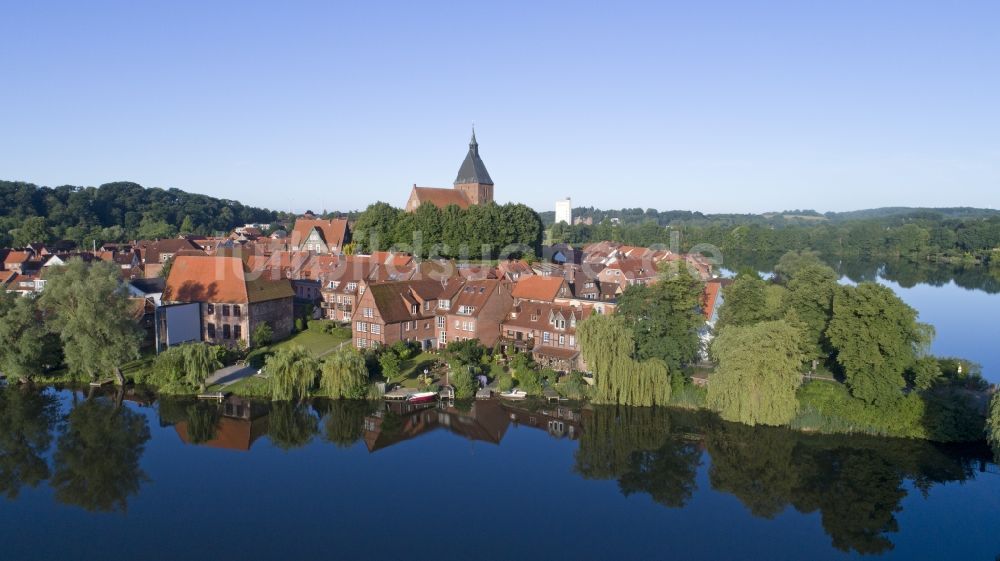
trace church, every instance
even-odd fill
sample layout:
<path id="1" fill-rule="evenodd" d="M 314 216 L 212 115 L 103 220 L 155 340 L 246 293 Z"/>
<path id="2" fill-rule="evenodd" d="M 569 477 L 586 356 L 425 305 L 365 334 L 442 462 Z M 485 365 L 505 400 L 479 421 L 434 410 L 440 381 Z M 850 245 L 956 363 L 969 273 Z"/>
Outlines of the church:
<path id="1" fill-rule="evenodd" d="M 473 129 L 469 150 L 459 170 L 452 189 L 414 186 L 405 207 L 405 211 L 414 212 L 422 203 L 430 203 L 442 209 L 453 203 L 463 209 L 473 205 L 485 204 L 494 200 L 494 185 L 479 154 L 479 149 L 475 134 Z"/>

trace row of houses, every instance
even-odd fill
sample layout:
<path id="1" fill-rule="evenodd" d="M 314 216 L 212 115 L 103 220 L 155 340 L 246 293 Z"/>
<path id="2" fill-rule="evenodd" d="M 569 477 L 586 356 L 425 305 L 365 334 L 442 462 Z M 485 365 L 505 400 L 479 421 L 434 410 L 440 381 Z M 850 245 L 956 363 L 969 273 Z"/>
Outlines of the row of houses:
<path id="1" fill-rule="evenodd" d="M 12 292 L 31 293 L 43 290 L 46 269 L 72 258 L 111 261 L 119 265 L 132 297 L 145 302 L 145 320 L 159 348 L 196 339 L 215 344 L 250 346 L 258 326 L 268 324 L 276 340 L 293 332 L 296 303 L 314 310 L 313 317 L 333 320 L 351 326 L 354 345 L 360 349 L 380 348 L 401 341 L 415 342 L 425 349 L 441 348 L 451 342 L 476 339 L 486 346 L 533 353 L 536 361 L 559 370 L 584 369 L 575 327 L 592 314 L 613 313 L 619 296 L 631 286 L 654 283 L 665 264 L 684 264 L 707 282 L 704 307 L 708 326 L 721 297 L 721 281 L 712 278 L 711 265 L 702 257 L 603 242 L 576 249 L 566 246 L 547 247 L 548 260 L 532 263 L 522 260 L 508 260 L 493 264 L 469 264 L 443 260 L 419 260 L 406 253 L 377 252 L 367 255 L 350 255 L 343 253 L 351 235 L 349 222 L 341 219 L 326 220 L 307 215 L 297 220 L 289 235 L 279 231 L 265 237 L 259 225 L 247 225 L 224 237 L 206 238 L 187 237 L 104 245 L 89 252 L 59 252 L 36 244 L 28 248 L 0 251 L 0 285 Z"/>

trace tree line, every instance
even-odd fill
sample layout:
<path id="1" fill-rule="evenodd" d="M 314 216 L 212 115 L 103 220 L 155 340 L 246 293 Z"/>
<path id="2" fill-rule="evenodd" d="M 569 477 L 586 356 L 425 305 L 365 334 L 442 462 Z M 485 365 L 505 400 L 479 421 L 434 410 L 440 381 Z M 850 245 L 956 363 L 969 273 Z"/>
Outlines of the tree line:
<path id="1" fill-rule="evenodd" d="M 437 256 L 459 258 L 500 257 L 502 252 L 517 248 L 514 253 L 529 253 L 541 256 L 543 227 L 538 214 L 527 205 L 511 203 L 499 205 L 492 202 L 463 209 L 453 204 L 442 209 L 430 203 L 424 203 L 415 212 L 409 213 L 383 202 L 369 205 L 358 217 L 354 227 L 353 238 L 356 251 L 383 251 L 394 247 L 407 250 L 421 257 Z"/>
<path id="2" fill-rule="evenodd" d="M 567 225 L 562 223 L 553 226 L 550 233 L 553 241 L 577 244 L 608 240 L 646 247 L 657 244 L 688 251 L 699 244 L 712 244 L 725 254 L 738 252 L 777 256 L 792 250 L 814 250 L 826 255 L 841 257 L 886 257 L 914 260 L 965 260 L 1000 263 L 1000 212 L 987 210 L 949 213 L 930 210 L 871 216 L 863 214 L 834 219 L 821 215 L 795 216 L 792 220 L 782 215 L 705 215 L 675 211 L 667 213 L 645 213 L 631 221 L 606 219 L 592 224 Z"/>
<path id="3" fill-rule="evenodd" d="M 244 205 L 236 201 L 189 193 L 178 189 L 145 188 L 138 184 L 129 182 L 108 183 L 97 187 L 62 186 L 51 188 L 22 182 L 0 181 L 0 247 L 22 247 L 30 243 L 49 243 L 59 240 L 70 240 L 86 248 L 93 242 L 120 242 L 135 239 L 169 238 L 181 234 L 207 235 L 216 232 L 227 232 L 246 223 L 272 223 L 287 216 L 270 210 Z"/>

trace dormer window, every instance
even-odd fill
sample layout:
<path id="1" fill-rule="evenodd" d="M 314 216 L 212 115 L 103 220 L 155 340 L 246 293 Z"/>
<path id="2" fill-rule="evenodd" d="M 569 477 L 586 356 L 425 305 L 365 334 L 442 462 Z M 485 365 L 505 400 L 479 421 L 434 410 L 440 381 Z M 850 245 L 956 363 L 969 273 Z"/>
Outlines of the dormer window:
<path id="1" fill-rule="evenodd" d="M 356 282 L 351 282 L 347 284 L 347 290 L 350 291 L 356 291 L 358 286 Z M 334 283 L 334 287 L 332 288 L 336 288 L 337 284 L 340 284 L 338 283 Z"/>
<path id="2" fill-rule="evenodd" d="M 411 314 L 414 315 L 418 314 L 419 309 L 419 305 L 417 304 L 412 304 L 411 307 Z"/>
<path id="3" fill-rule="evenodd" d="M 443 299 L 438 301 L 438 308 L 444 310 L 449 310 L 450 308 L 450 300 L 446 299 Z"/>
<path id="4" fill-rule="evenodd" d="M 565 329 L 566 325 L 566 324 L 565 320 L 560 318 L 561 319 L 556 319 L 554 322 L 556 329 Z"/>

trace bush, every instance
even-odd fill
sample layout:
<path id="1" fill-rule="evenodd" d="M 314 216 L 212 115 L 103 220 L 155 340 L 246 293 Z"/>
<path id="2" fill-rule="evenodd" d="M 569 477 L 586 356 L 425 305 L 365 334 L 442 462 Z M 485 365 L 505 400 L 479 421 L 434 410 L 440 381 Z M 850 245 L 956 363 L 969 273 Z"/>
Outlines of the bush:
<path id="1" fill-rule="evenodd" d="M 555 389 L 564 397 L 575 400 L 585 399 L 588 395 L 589 385 L 584 381 L 582 373 L 574 371 L 562 382 L 555 385 Z"/>
<path id="2" fill-rule="evenodd" d="M 448 364 L 450 369 L 449 376 L 449 381 L 455 390 L 455 397 L 458 399 L 467 399 L 471 398 L 475 395 L 476 385 L 469 368 L 466 366 L 456 361 L 452 361 Z"/>
<path id="3" fill-rule="evenodd" d="M 963 393 L 947 389 L 920 393 L 912 392 L 894 402 L 877 406 L 852 397 L 841 383 L 812 380 L 798 390 L 800 413 L 791 424 L 792 428 L 808 429 L 826 432 L 853 432 L 877 435 L 927 439 L 942 442 L 961 442 L 981 439 L 984 421 L 973 405 Z"/>
<path id="4" fill-rule="evenodd" d="M 518 384 L 518 389 L 524 391 L 529 395 L 536 396 L 541 394 L 543 389 L 541 383 L 538 373 L 535 370 L 529 369 L 518 370 L 515 374 Z"/>
<path id="5" fill-rule="evenodd" d="M 502 392 L 510 391 L 514 386 L 514 381 L 512 377 L 509 373 L 504 372 L 496 378 L 497 385 L 497 389 Z"/>
<path id="6" fill-rule="evenodd" d="M 253 347 L 262 347 L 271 344 L 273 337 L 273 333 L 272 329 L 268 323 L 265 322 L 260 324 L 255 328 L 251 338 L 251 343 Z"/>

